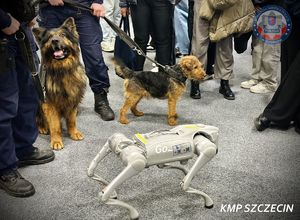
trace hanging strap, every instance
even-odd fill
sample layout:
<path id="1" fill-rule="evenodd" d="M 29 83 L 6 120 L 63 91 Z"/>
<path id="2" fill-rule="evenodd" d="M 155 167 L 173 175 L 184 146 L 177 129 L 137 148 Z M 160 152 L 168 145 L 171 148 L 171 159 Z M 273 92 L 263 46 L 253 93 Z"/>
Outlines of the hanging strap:
<path id="1" fill-rule="evenodd" d="M 36 66 L 34 60 L 33 53 L 31 48 L 30 43 L 24 31 L 21 26 L 20 28 L 15 34 L 15 38 L 18 42 L 22 56 L 25 61 L 31 72 L 31 75 L 39 98 L 41 102 L 44 102 L 45 98 L 44 99 L 44 94 L 43 89 L 41 84 Z"/>
<path id="2" fill-rule="evenodd" d="M 130 32 L 130 28 L 129 19 L 128 15 L 124 17 L 122 15 L 120 23 L 119 28 L 122 29 L 122 24 L 123 26 L 123 31 L 130 37 L 131 37 Z"/>

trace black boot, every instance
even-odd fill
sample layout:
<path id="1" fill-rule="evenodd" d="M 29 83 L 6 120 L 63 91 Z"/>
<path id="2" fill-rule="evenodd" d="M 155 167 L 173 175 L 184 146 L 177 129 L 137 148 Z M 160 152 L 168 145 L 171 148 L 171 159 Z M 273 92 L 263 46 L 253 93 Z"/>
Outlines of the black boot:
<path id="1" fill-rule="evenodd" d="M 221 80 L 221 84 L 220 82 L 221 85 L 219 91 L 219 93 L 223 94 L 224 98 L 230 100 L 234 100 L 235 98 L 235 96 L 231 89 L 229 85 L 229 81 L 227 80 Z"/>
<path id="2" fill-rule="evenodd" d="M 34 186 L 28 181 L 26 180 L 21 176 L 17 170 L 10 170 L 3 174 L 0 174 L 0 188 L 4 190 L 9 194 L 16 197 L 28 197 L 34 194 L 35 192 Z"/>
<path id="3" fill-rule="evenodd" d="M 107 121 L 114 120 L 115 116 L 113 111 L 109 105 L 109 103 L 107 99 L 107 92 L 103 90 L 100 93 L 96 94 L 94 94 L 95 104 L 95 108 L 94 106 L 95 112 L 96 112 L 101 115 L 102 120 Z"/>
<path id="4" fill-rule="evenodd" d="M 201 94 L 199 86 L 199 82 L 195 81 L 192 80 L 191 82 L 191 86 L 190 97 L 194 99 L 199 99 L 201 98 Z"/>
<path id="5" fill-rule="evenodd" d="M 24 151 L 23 152 L 17 151 L 17 156 L 19 160 L 18 168 L 19 167 L 21 167 L 29 165 L 35 165 L 44 164 L 53 161 L 55 157 L 55 155 L 52 149 L 42 149 L 44 150 L 34 147 L 33 148 L 27 151 L 22 150 Z"/>

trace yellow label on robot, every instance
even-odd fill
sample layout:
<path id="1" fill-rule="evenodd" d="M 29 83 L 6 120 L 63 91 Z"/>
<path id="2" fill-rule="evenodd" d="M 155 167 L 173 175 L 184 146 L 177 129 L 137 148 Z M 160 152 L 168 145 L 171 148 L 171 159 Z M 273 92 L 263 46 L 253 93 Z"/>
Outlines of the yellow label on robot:
<path id="1" fill-rule="evenodd" d="M 148 142 L 140 133 L 136 133 L 138 134 L 135 134 L 136 138 L 142 142 L 143 144 L 147 144 Z"/>
<path id="2" fill-rule="evenodd" d="M 182 127 L 187 128 L 191 128 L 192 129 L 199 128 L 199 126 L 194 124 L 190 124 L 192 125 L 186 125 Z"/>

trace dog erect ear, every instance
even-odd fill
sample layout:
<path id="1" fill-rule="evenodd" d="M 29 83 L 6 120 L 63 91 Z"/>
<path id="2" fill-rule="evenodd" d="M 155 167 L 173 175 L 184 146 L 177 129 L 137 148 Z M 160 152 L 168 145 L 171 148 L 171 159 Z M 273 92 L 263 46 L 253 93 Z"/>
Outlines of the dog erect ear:
<path id="1" fill-rule="evenodd" d="M 38 43 L 39 43 L 41 42 L 43 37 L 47 31 L 46 29 L 42 27 L 37 27 L 39 28 L 33 28 L 32 31 Z"/>
<path id="2" fill-rule="evenodd" d="M 75 22 L 73 17 L 70 17 L 66 19 L 62 25 L 62 27 L 64 27 L 68 29 L 69 31 L 75 35 L 77 35 L 77 32 Z"/>

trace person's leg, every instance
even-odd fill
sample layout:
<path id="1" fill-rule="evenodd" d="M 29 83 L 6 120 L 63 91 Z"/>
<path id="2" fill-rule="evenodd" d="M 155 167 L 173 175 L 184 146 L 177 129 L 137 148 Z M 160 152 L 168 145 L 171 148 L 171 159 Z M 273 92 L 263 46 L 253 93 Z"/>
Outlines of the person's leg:
<path id="1" fill-rule="evenodd" d="M 24 61 L 16 41 L 13 37 L 10 37 L 7 48 L 11 60 L 14 60 L 15 65 L 10 70 L 3 72 L 0 71 L 0 188 L 5 190 L 10 195 L 18 197 L 25 197 L 33 195 L 35 192 L 33 185 L 22 177 L 17 170 L 18 165 L 27 165 L 40 164 L 52 161 L 54 158 L 54 153 L 50 150 L 41 151 L 33 147 L 33 144 L 37 137 L 37 129 L 35 119 L 35 115 L 38 102 L 36 91 L 33 85 L 30 71 Z M 35 50 L 35 45 L 31 33 L 28 28 L 23 27 L 25 30 L 32 46 Z"/>
<path id="2" fill-rule="evenodd" d="M 110 52 L 114 51 L 114 42 L 111 38 L 115 37 L 114 32 L 111 28 L 103 18 L 100 18 L 100 23 L 103 33 L 103 39 L 101 43 L 101 47 L 103 51 Z M 117 25 L 121 24 L 120 23 L 120 21 L 115 21 L 114 17 L 115 15 L 115 0 L 106 0 L 102 2 L 105 9 L 105 17 L 112 21 L 113 22 Z"/>
<path id="3" fill-rule="evenodd" d="M 19 90 L 18 111 L 17 116 L 13 119 L 12 123 L 14 140 L 16 149 L 16 153 L 19 160 L 19 166 L 32 165 L 42 164 L 49 162 L 53 160 L 55 156 L 51 149 L 39 149 L 34 147 L 33 145 L 38 135 L 38 131 L 36 123 L 36 119 L 37 109 L 40 101 L 37 92 L 37 88 L 33 81 L 32 77 L 32 73 L 28 65 L 24 60 L 20 47 L 19 46 L 15 56 L 15 60 L 17 75 L 18 86 Z M 28 40 L 29 44 L 31 48 L 33 57 L 33 61 L 37 71 L 39 64 L 39 60 L 38 56 L 36 52 L 38 48 L 35 42 L 31 29 L 27 25 L 23 25 L 22 28 L 26 36 L 25 40 Z"/>
<path id="4" fill-rule="evenodd" d="M 188 34 L 187 20 L 188 18 L 188 0 L 182 0 L 175 6 L 174 15 L 174 23 L 175 35 L 176 43 L 175 47 L 178 48 L 181 53 L 181 54 L 186 55 L 189 53 L 189 43 L 190 45 Z"/>
<path id="5" fill-rule="evenodd" d="M 188 29 L 189 43 L 190 41 L 189 48 L 189 54 L 191 54 L 191 47 L 193 32 L 193 25 L 194 21 L 193 23 L 194 17 L 194 2 L 193 0 L 189 0 L 188 3 L 189 3 L 188 8 Z"/>
<path id="6" fill-rule="evenodd" d="M 282 125 L 287 125 L 294 119 L 296 112 L 300 106 L 300 76 L 299 72 L 300 66 L 300 50 L 297 55 L 281 83 L 279 87 L 275 93 L 272 99 L 265 109 L 263 115 L 267 117 L 269 120 Z"/>
<path id="7" fill-rule="evenodd" d="M 19 100 L 18 75 L 16 69 L 3 73 L 0 72 L 0 189 L 3 189 L 7 193 L 13 196 L 20 197 L 27 197 L 33 195 L 35 192 L 34 186 L 28 181 L 21 176 L 17 170 L 18 166 L 18 160 L 16 156 L 16 146 L 22 145 L 22 149 L 28 148 L 32 148 L 31 140 L 35 140 L 34 136 L 36 136 L 29 131 L 33 128 L 32 124 L 36 121 L 26 121 L 24 126 L 16 126 L 14 122 L 17 118 L 21 119 L 24 123 L 22 116 L 33 114 L 30 112 L 20 112 L 20 108 L 18 104 Z M 30 135 L 27 140 L 25 134 Z M 28 71 L 26 71 L 27 76 L 30 76 Z M 28 126 L 29 132 L 26 131 Z M 15 65 L 19 65 L 17 61 Z M 26 87 L 27 81 L 26 84 L 22 86 Z M 17 139 L 15 143 L 15 138 Z"/>
<path id="8" fill-rule="evenodd" d="M 280 44 L 270 45 L 271 44 L 262 43 L 262 47 L 261 64 L 261 68 L 259 74 L 259 80 L 260 82 L 256 85 L 251 87 L 250 90 L 252 92 L 262 94 L 264 93 L 275 92 L 277 85 L 278 70 L 280 66 Z"/>
<path id="9" fill-rule="evenodd" d="M 103 120 L 108 121 L 114 119 L 114 114 L 112 110 L 109 105 L 107 98 L 108 89 L 110 85 L 108 73 L 108 68 L 105 63 L 101 49 L 100 44 L 102 40 L 102 32 L 101 27 L 99 24 L 99 18 L 93 16 L 88 12 L 81 11 L 81 13 L 77 13 L 74 18 L 79 36 L 81 52 L 82 52 L 82 56 L 85 67 L 86 73 L 89 79 L 89 84 L 95 96 L 95 111 L 100 115 Z"/>
<path id="10" fill-rule="evenodd" d="M 262 63 L 263 55 L 262 57 L 263 51 L 263 47 L 264 43 L 253 35 L 252 38 L 252 44 L 253 48 L 252 53 L 252 66 L 251 79 L 246 81 L 242 82 L 240 86 L 243 88 L 248 89 L 249 89 L 253 86 L 257 85 L 259 83 L 260 79 L 260 74 L 262 67 Z"/>
<path id="11" fill-rule="evenodd" d="M 191 50 L 191 54 L 195 56 L 200 60 L 204 67 L 205 68 L 206 68 L 207 62 L 207 53 L 210 40 L 209 39 L 209 22 L 205 20 L 200 18 L 199 13 L 199 9 L 201 5 L 202 0 L 200 0 L 194 2 L 194 13 L 193 28 L 192 41 Z"/>
<path id="12" fill-rule="evenodd" d="M 172 51 L 173 31 L 173 16 L 174 10 L 172 5 L 168 1 L 148 0 L 148 1 L 151 6 L 151 18 L 156 49 L 156 58 L 159 63 L 163 65 L 172 65 L 171 55 Z"/>
<path id="13" fill-rule="evenodd" d="M 15 145 L 14 141 L 12 124 L 13 118 L 17 116 L 18 102 L 18 96 L 19 92 L 18 88 L 17 73 L 15 69 L 13 69 L 4 72 L 0 71 L 0 173 L 4 173 L 8 169 L 17 169 L 17 159 L 15 151 Z"/>
<path id="14" fill-rule="evenodd" d="M 37 20 L 40 27 L 43 27 L 49 29 L 53 28 L 57 28 L 61 25 L 62 25 L 65 20 L 72 15 L 73 10 L 67 9 L 65 7 L 61 7 L 47 6 L 47 7 L 40 9 L 38 18 Z"/>
<path id="15" fill-rule="evenodd" d="M 39 101 L 36 88 L 32 79 L 31 72 L 24 60 L 22 56 L 22 51 L 18 50 L 15 57 L 17 76 L 19 92 L 18 109 L 18 114 L 13 120 L 14 139 L 16 147 L 16 151 L 18 156 L 25 152 L 22 151 L 32 152 L 34 150 L 33 145 L 38 135 L 38 131 L 36 123 L 36 115 Z M 31 30 L 27 27 L 23 27 L 23 31 L 24 30 L 34 56 L 37 57 L 36 50 L 37 50 L 35 42 Z M 36 69 L 38 69 L 39 61 L 35 61 Z"/>
<path id="16" fill-rule="evenodd" d="M 113 11 L 113 19 L 115 24 L 120 24 L 121 18 L 121 16 L 119 4 L 119 0 L 113 0 L 114 4 Z M 112 31 L 112 37 L 114 40 L 117 35 L 116 32 Z"/>
<path id="17" fill-rule="evenodd" d="M 235 96 L 231 89 L 229 85 L 229 80 L 233 78 L 233 62 L 234 64 L 233 55 L 233 50 L 232 37 L 230 36 L 217 42 L 216 47 L 216 57 L 215 61 L 214 74 L 216 79 L 221 79 L 221 83 L 219 91 L 222 95 L 223 94 L 224 98 L 230 100 L 234 100 Z"/>
<path id="18" fill-rule="evenodd" d="M 105 17 L 114 22 L 114 0 L 106 0 L 102 2 L 105 9 Z M 107 42 L 111 40 L 113 30 L 110 27 L 105 20 L 101 18 L 100 21 L 101 26 L 103 33 L 103 41 L 101 42 Z M 117 25 L 119 25 L 118 23 Z"/>
<path id="19" fill-rule="evenodd" d="M 139 0 L 137 5 L 130 5 L 132 21 L 134 32 L 134 39 L 135 41 L 146 54 L 146 49 L 149 39 L 150 30 L 151 24 L 151 18 L 150 7 L 146 1 L 147 0 Z M 139 71 L 143 70 L 145 59 L 143 56 L 136 56 L 137 64 L 135 70 Z"/>
<path id="20" fill-rule="evenodd" d="M 191 44 L 191 54 L 197 57 L 203 65 L 206 71 L 207 61 L 207 53 L 209 45 L 210 40 L 209 39 L 209 22 L 205 20 L 200 18 L 199 13 L 199 9 L 201 6 L 202 0 L 198 0 L 200 1 L 194 1 L 194 7 L 193 14 L 194 12 L 193 21 L 192 37 Z M 190 94 L 191 98 L 197 99 L 201 99 L 201 95 L 199 86 L 199 82 L 193 81 L 191 81 L 191 89 Z"/>

